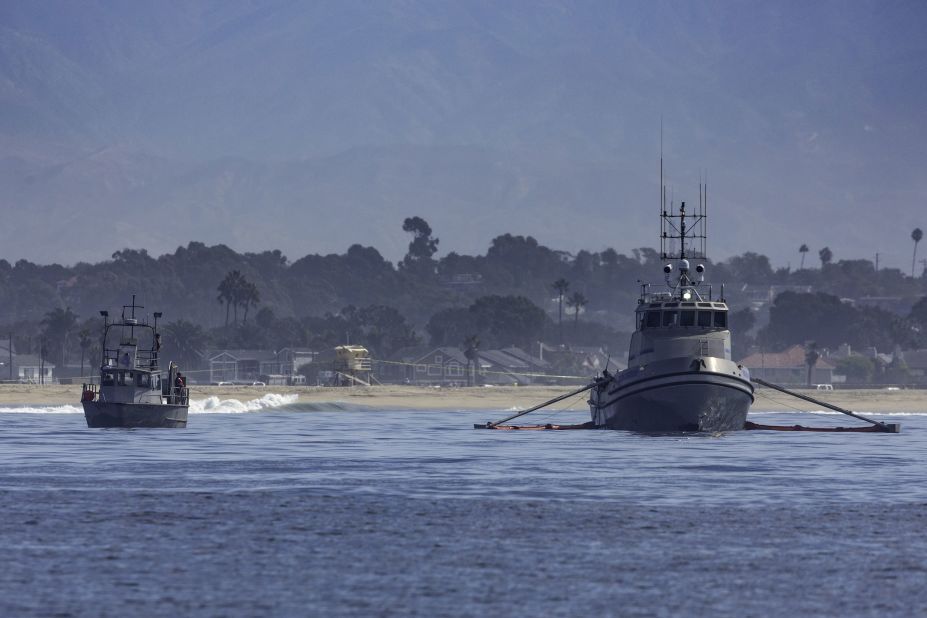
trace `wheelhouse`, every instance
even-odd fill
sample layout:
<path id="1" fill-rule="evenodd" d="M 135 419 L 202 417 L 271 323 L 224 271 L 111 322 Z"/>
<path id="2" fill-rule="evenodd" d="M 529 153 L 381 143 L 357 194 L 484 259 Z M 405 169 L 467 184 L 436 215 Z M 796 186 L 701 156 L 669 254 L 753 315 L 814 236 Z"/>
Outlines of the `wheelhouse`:
<path id="1" fill-rule="evenodd" d="M 676 300 L 667 302 L 655 302 L 645 303 L 639 306 L 636 312 L 636 330 L 661 329 L 696 329 L 719 330 L 728 329 L 728 308 L 725 302 L 681 302 Z"/>

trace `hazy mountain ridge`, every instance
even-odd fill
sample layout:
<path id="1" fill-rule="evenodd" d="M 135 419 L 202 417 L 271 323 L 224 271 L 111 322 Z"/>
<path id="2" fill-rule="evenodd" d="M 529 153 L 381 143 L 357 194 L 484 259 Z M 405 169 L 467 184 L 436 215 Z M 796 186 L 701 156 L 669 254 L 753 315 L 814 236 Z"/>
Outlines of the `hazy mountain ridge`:
<path id="1" fill-rule="evenodd" d="M 677 199 L 696 200 L 699 170 L 708 170 L 715 221 L 712 246 L 718 258 L 753 248 L 780 260 L 795 259 L 798 243 L 828 244 L 839 255 L 892 251 L 920 221 L 912 204 L 927 197 L 920 171 L 925 155 L 924 86 L 910 80 L 924 69 L 925 45 L 916 33 L 926 13 L 922 6 L 826 3 L 803 8 L 757 7 L 694 9 L 659 3 L 616 8 L 609 3 L 546 2 L 535 5 L 332 4 L 220 2 L 193 3 L 6 3 L 0 9 L 0 175 L 6 187 L 0 204 L 9 223 L 0 234 L 4 258 L 67 262 L 102 258 L 124 245 L 165 252 L 190 239 L 227 243 L 243 251 L 279 246 L 289 253 L 340 251 L 357 240 L 379 247 L 393 260 L 405 249 L 399 225 L 404 216 L 423 213 L 433 224 L 445 250 L 480 251 L 484 239 L 505 231 L 535 234 L 544 242 L 566 248 L 615 246 L 620 251 L 652 242 L 661 111 L 665 120 L 667 175 Z M 848 209 L 861 212 L 861 221 L 836 216 Z M 751 233 L 758 226 L 771 230 L 767 240 Z"/>

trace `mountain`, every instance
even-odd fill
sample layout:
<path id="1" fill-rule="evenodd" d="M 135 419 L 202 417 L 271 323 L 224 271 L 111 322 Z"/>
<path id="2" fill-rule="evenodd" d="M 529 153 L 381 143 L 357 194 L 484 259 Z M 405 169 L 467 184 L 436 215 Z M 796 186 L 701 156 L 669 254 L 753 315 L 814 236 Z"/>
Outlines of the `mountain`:
<path id="1" fill-rule="evenodd" d="M 400 259 L 408 240 L 400 225 L 406 215 L 425 216 L 441 239 L 441 251 L 481 252 L 486 239 L 503 232 L 529 234 L 563 250 L 612 246 L 621 251 L 655 243 L 661 117 L 666 177 L 675 200 L 697 200 L 698 179 L 708 174 L 713 256 L 720 258 L 748 250 L 764 252 L 781 264 L 798 259 L 797 246 L 830 247 L 838 258 L 882 253 L 882 264 L 904 266 L 911 228 L 924 225 L 927 87 L 924 82 L 926 8 L 922 3 L 826 2 L 787 6 L 749 4 L 702 7 L 664 3 L 563 2 L 501 3 L 214 1 L 135 3 L 104 1 L 35 3 L 15 0 L 0 5 L 0 206 L 0 258 L 69 262 L 101 259 L 124 246 L 163 253 L 191 240 L 226 243 L 240 250 L 282 249 L 289 255 L 343 250 L 355 241 L 378 246 L 389 259 Z"/>

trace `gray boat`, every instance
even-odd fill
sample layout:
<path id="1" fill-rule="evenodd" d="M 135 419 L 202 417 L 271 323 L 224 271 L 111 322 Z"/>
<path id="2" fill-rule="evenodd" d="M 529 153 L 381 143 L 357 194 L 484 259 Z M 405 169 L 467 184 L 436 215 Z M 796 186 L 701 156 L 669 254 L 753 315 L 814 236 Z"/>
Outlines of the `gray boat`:
<path id="1" fill-rule="evenodd" d="M 155 311 L 153 324 L 137 320 L 135 311 L 144 307 L 136 305 L 134 294 L 132 304 L 123 306 L 121 319 L 109 322 L 107 310 L 100 312 L 104 319 L 102 338 L 102 358 L 99 383 L 83 384 L 82 403 L 88 427 L 95 428 L 121 427 L 186 428 L 188 415 L 188 391 L 175 363 L 170 363 L 166 375 L 162 375 L 159 356 L 161 340 L 157 324 L 162 314 Z M 126 317 L 126 310 L 131 310 L 131 317 Z"/>
<path id="2" fill-rule="evenodd" d="M 612 375 L 605 370 L 590 392 L 589 404 L 594 426 L 604 428 L 648 432 L 726 431 L 743 429 L 749 408 L 755 398 L 748 370 L 732 361 L 728 311 L 722 285 L 718 299 L 714 298 L 712 287 L 704 282 L 704 264 L 697 263 L 692 274 L 689 260 L 705 259 L 707 207 L 707 189 L 700 185 L 698 211 L 688 215 L 684 201 L 678 208 L 666 208 L 665 189 L 661 189 L 661 255 L 664 260 L 665 286 L 664 291 L 651 291 L 651 284 L 642 284 L 636 312 L 636 329 L 631 338 L 627 369 Z"/>

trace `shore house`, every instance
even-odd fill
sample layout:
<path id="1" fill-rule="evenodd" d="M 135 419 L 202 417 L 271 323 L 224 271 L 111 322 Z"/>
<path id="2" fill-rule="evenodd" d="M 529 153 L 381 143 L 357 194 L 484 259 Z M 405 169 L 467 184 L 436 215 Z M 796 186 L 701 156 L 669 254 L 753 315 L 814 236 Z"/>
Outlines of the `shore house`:
<path id="1" fill-rule="evenodd" d="M 261 376 L 281 374 L 279 361 L 274 351 L 270 350 L 216 350 L 208 355 L 210 378 L 210 383 L 231 382 L 249 383 L 261 380 Z"/>
<path id="2" fill-rule="evenodd" d="M 752 377 L 759 378 L 781 385 L 802 386 L 808 385 L 808 367 L 806 363 L 806 349 L 800 345 L 794 345 L 783 352 L 760 352 L 752 354 L 740 361 L 740 364 L 748 368 Z M 822 357 L 817 360 L 812 373 L 811 381 L 812 385 L 823 384 L 832 384 L 835 366 Z"/>

